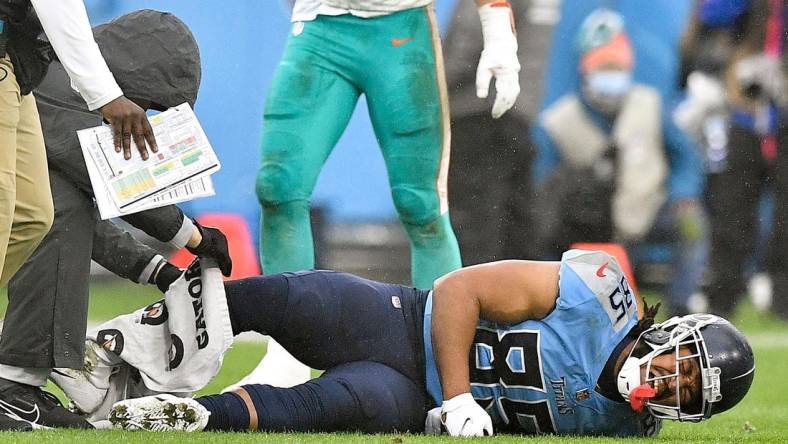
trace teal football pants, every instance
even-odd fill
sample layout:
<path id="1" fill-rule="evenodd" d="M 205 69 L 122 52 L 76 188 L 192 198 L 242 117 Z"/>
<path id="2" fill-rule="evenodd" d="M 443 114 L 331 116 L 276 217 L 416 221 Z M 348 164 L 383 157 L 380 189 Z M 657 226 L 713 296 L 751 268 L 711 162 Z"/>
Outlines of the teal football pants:
<path id="1" fill-rule="evenodd" d="M 314 251 L 309 216 L 309 200 L 322 167 L 346 127 L 361 93 L 365 94 L 371 119 L 387 168 L 393 201 L 410 239 L 413 285 L 429 289 L 435 279 L 461 266 L 458 244 L 450 225 L 446 190 L 449 156 L 448 108 L 439 37 L 431 7 L 411 9 L 383 17 L 364 19 L 349 15 L 318 16 L 317 20 L 295 25 L 271 85 L 264 113 L 261 167 L 257 176 L 256 191 L 262 207 L 261 250 L 263 269 L 266 274 L 314 268 Z M 365 165 L 348 165 L 350 175 L 354 169 Z"/>

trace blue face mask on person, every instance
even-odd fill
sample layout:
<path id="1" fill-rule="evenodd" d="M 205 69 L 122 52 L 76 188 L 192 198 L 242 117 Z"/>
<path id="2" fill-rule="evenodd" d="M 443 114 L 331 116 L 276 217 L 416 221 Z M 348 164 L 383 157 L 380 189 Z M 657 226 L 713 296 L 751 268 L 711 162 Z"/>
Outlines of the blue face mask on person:
<path id="1" fill-rule="evenodd" d="M 601 70 L 592 72 L 586 75 L 584 82 L 584 93 L 589 104 L 604 114 L 615 114 L 618 110 L 625 96 L 632 86 L 632 77 L 631 72 L 618 70 Z"/>
<path id="2" fill-rule="evenodd" d="M 588 88 L 592 93 L 608 96 L 620 97 L 626 94 L 630 88 L 632 83 L 632 77 L 630 72 L 624 71 L 602 70 L 589 73 L 586 78 Z"/>

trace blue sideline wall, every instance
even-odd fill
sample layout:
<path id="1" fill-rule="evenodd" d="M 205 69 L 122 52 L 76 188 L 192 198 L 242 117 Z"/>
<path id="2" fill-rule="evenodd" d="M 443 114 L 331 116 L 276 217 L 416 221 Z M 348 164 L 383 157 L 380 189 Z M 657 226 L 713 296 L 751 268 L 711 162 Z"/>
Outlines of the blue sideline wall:
<path id="1" fill-rule="evenodd" d="M 197 200 L 182 206 L 191 214 L 215 211 L 227 211 L 241 214 L 248 220 L 255 237 L 258 235 L 259 209 L 254 191 L 255 176 L 259 159 L 259 145 L 264 98 L 290 29 L 288 14 L 282 0 L 233 0 L 227 1 L 185 0 L 86 0 L 91 22 L 94 26 L 133 10 L 150 8 L 174 13 L 190 27 L 200 46 L 203 70 L 202 83 L 195 110 L 222 163 L 222 168 L 214 177 L 218 196 Z M 313 197 L 313 203 L 325 207 L 328 222 L 381 221 L 396 218 L 388 188 L 386 171 L 367 116 L 366 104 L 362 99 L 346 132 L 323 170 Z M 437 9 L 440 25 L 445 28 L 456 0 L 438 0 Z"/>

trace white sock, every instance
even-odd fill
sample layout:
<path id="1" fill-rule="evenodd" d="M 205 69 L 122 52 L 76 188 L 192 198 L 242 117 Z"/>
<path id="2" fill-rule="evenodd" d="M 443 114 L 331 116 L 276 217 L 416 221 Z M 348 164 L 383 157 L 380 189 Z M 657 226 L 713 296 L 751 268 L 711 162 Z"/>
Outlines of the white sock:
<path id="1" fill-rule="evenodd" d="M 46 386 L 48 377 L 51 372 L 51 369 L 45 368 L 33 368 L 19 367 L 1 364 L 0 365 L 0 378 L 1 378 L 28 385 L 40 387 Z"/>
<path id="2" fill-rule="evenodd" d="M 279 344 L 271 338 L 269 338 L 267 350 L 266 354 L 254 370 L 249 374 L 236 383 L 224 388 L 221 392 L 227 392 L 234 391 L 243 385 L 252 384 L 267 384 L 276 387 L 281 387 L 285 388 L 294 386 L 305 382 L 309 380 L 311 376 L 311 369 L 297 360 L 291 355 Z"/>

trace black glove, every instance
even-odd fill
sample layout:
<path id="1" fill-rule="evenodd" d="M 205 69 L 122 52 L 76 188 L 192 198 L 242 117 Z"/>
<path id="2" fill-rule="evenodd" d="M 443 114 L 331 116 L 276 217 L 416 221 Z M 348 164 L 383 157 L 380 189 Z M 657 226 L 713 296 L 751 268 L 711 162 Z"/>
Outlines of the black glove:
<path id="1" fill-rule="evenodd" d="M 198 228 L 202 236 L 202 240 L 199 245 L 193 248 L 187 247 L 188 251 L 197 256 L 214 258 L 216 260 L 223 275 L 229 277 L 232 270 L 232 260 L 229 253 L 227 240 L 224 234 L 218 229 L 210 227 L 203 227 L 194 220 L 194 225 Z"/>
<path id="2" fill-rule="evenodd" d="M 172 283 L 180 277 L 183 272 L 184 271 L 179 268 L 162 259 L 162 264 L 154 274 L 150 277 L 149 283 L 155 283 L 161 292 L 166 293 Z"/>

